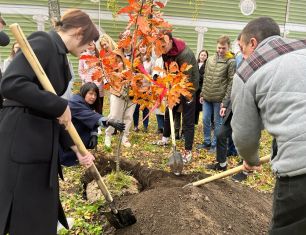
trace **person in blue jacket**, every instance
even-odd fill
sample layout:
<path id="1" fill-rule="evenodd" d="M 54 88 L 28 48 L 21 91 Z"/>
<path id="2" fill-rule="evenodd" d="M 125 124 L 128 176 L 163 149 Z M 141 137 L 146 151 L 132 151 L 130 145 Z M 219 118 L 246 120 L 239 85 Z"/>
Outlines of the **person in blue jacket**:
<path id="1" fill-rule="evenodd" d="M 83 85 L 80 89 L 79 93 L 72 96 L 68 103 L 71 111 L 72 117 L 72 122 L 74 125 L 83 142 L 88 149 L 93 149 L 97 146 L 98 140 L 97 134 L 97 130 L 99 126 L 104 127 L 111 126 L 119 131 L 123 131 L 126 125 L 116 120 L 108 119 L 100 114 L 98 113 L 99 105 L 99 99 L 97 99 L 98 93 L 99 95 L 99 90 L 95 83 L 89 82 Z M 60 161 L 62 165 L 67 166 L 72 166 L 78 164 L 77 157 L 73 151 L 66 151 L 66 152 L 62 149 L 60 149 Z"/>

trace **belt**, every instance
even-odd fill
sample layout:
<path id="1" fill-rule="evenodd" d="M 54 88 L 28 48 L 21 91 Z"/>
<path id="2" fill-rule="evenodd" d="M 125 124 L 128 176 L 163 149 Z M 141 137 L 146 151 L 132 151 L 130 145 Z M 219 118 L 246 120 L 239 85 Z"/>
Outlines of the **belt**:
<path id="1" fill-rule="evenodd" d="M 24 108 L 24 110 L 25 112 L 30 114 L 36 116 L 46 119 L 54 119 L 52 118 L 51 118 L 47 115 L 39 111 L 37 111 L 26 106 L 21 103 L 14 100 L 6 99 L 5 99 L 3 103 L 3 108 L 10 107 Z"/>
<path id="2" fill-rule="evenodd" d="M 50 168 L 49 183 L 49 187 L 52 188 L 55 184 L 54 180 L 56 176 L 54 175 L 58 173 L 63 180 L 63 176 L 61 167 L 58 160 L 58 148 L 53 147 L 55 148 L 52 149 L 52 154 Z M 8 99 L 5 99 L 3 103 L 3 108 L 10 107 L 12 107 L 23 108 L 25 112 L 30 114 L 36 116 L 47 119 L 52 119 L 50 120 L 56 121 L 46 115 L 32 109 L 16 101 Z M 59 136 L 59 132 L 58 128 L 55 128 L 56 124 L 55 122 L 53 126 L 53 144 L 54 142 L 59 140 L 57 140 L 57 136 Z M 54 146 L 58 146 L 59 143 L 54 145 Z"/>

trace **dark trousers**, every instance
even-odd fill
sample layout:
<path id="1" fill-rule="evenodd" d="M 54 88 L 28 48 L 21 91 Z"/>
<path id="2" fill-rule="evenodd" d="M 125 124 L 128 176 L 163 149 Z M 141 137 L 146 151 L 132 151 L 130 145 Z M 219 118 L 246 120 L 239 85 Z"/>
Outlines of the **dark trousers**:
<path id="1" fill-rule="evenodd" d="M 157 123 L 158 125 L 158 129 L 163 129 L 164 127 L 164 115 L 158 114 L 156 114 Z"/>
<path id="2" fill-rule="evenodd" d="M 99 112 L 98 113 L 102 115 L 103 115 L 103 109 L 104 97 L 99 97 L 99 107 L 98 108 Z"/>
<path id="3" fill-rule="evenodd" d="M 269 235 L 306 235 L 306 174 L 300 176 L 277 178 L 276 183 L 274 191 L 273 212 L 272 224 L 271 229 Z"/>
<path id="4" fill-rule="evenodd" d="M 217 134 L 217 138 L 216 151 L 217 162 L 222 163 L 223 163 L 226 161 L 228 149 L 228 145 L 227 143 L 228 137 L 231 137 L 232 133 L 232 129 L 230 124 L 230 120 L 227 120 L 226 122 L 222 124 Z"/>
<path id="5" fill-rule="evenodd" d="M 183 107 L 183 113 L 182 111 L 183 121 L 183 128 L 185 139 L 185 150 L 192 150 L 193 143 L 194 139 L 194 129 L 195 123 L 194 125 L 195 105 L 195 99 L 194 99 L 190 102 L 187 101 L 185 97 L 181 97 L 181 103 Z M 169 109 L 167 108 L 165 113 L 164 128 L 163 136 L 166 137 L 170 137 L 171 133 L 170 124 L 169 113 Z M 179 105 L 178 105 L 173 108 L 173 116 L 177 115 L 176 109 L 177 110 Z"/>
<path id="6" fill-rule="evenodd" d="M 140 110 L 140 106 L 141 105 L 137 104 L 133 115 L 134 127 L 138 127 L 139 123 L 139 116 Z M 143 122 L 143 126 L 146 128 L 148 128 L 149 121 L 149 117 L 147 117 Z M 146 108 L 142 111 L 143 115 L 143 119 L 148 115 L 149 111 L 149 110 L 150 109 Z"/>

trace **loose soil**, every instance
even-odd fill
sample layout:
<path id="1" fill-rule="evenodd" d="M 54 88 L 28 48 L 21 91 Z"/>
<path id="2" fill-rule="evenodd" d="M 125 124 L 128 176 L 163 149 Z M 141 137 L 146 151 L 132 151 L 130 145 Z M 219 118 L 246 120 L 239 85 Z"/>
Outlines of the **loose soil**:
<path id="1" fill-rule="evenodd" d="M 176 176 L 170 173 L 159 170 L 152 170 L 138 164 L 123 160 L 120 165 L 121 169 L 130 172 L 132 176 L 136 178 L 141 186 L 140 193 L 131 195 L 125 195 L 114 199 L 118 208 L 131 208 L 137 219 L 137 223 L 124 229 L 116 230 L 109 225 L 103 224 L 105 234 L 131 235 L 138 234 L 157 234 L 161 235 L 166 234 L 176 235 L 191 234 L 233 234 L 238 235 L 257 234 L 267 234 L 269 227 L 271 217 L 272 197 L 270 193 L 261 193 L 245 186 L 227 179 L 215 181 L 199 187 L 193 187 L 181 188 L 187 184 L 204 178 L 208 175 L 200 174 L 195 174 Z M 99 161 L 96 165 L 102 175 L 109 173 L 113 169 L 115 169 L 115 164 L 112 160 L 101 157 Z M 85 185 L 92 181 L 90 174 L 85 174 L 83 181 Z"/>

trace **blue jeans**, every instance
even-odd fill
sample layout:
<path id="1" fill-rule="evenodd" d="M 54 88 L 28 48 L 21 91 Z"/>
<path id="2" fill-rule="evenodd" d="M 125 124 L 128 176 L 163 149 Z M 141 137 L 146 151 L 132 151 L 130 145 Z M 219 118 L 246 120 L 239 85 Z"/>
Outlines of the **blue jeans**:
<path id="1" fill-rule="evenodd" d="M 139 123 L 139 116 L 140 110 L 140 106 L 141 105 L 137 104 L 133 115 L 134 127 L 138 127 Z M 149 110 L 150 109 L 146 108 L 142 111 L 143 115 L 143 119 L 149 114 Z M 149 120 L 149 116 L 147 119 L 143 121 L 143 124 L 144 128 L 148 128 Z"/>
<path id="2" fill-rule="evenodd" d="M 212 102 L 204 101 L 203 106 L 203 124 L 204 140 L 204 144 L 207 145 L 211 145 L 212 149 L 216 147 L 216 137 L 222 123 L 222 119 L 219 113 L 220 111 L 220 103 L 216 103 Z M 214 114 L 214 123 L 215 125 L 213 138 L 211 138 L 211 118 L 213 112 Z"/>
<path id="3" fill-rule="evenodd" d="M 163 129 L 164 127 L 164 115 L 158 114 L 156 114 L 157 123 L 158 125 L 158 129 Z"/>

